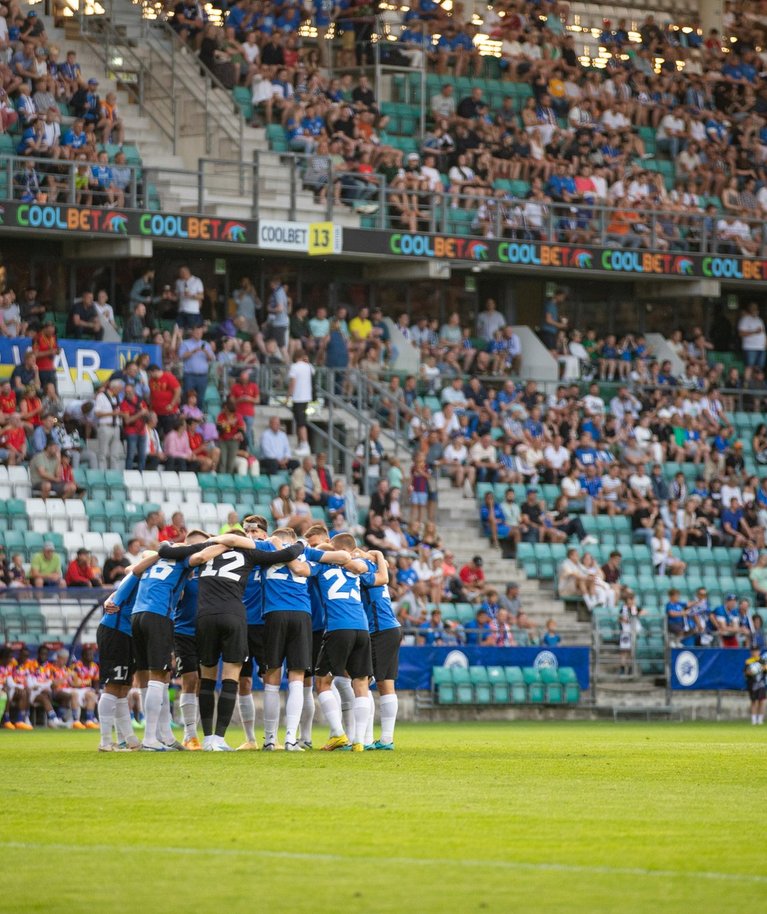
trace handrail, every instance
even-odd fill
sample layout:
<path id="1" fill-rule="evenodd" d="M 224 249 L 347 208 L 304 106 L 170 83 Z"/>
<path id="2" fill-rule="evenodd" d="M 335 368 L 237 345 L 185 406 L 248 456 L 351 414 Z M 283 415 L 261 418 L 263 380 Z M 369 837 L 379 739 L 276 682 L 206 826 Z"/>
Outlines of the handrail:
<path id="1" fill-rule="evenodd" d="M 178 134 L 177 112 L 172 80 L 169 88 L 154 70 L 151 64 L 151 55 L 149 65 L 134 51 L 113 25 L 111 17 L 113 4 L 105 1 L 104 13 L 100 15 L 92 11 L 86 14 L 85 4 L 78 6 L 77 14 L 81 35 L 103 64 L 105 77 L 119 79 L 121 73 L 135 74 L 137 78 L 135 94 L 140 114 L 149 118 L 170 144 L 175 155 Z M 119 69 L 115 57 L 110 53 L 119 47 Z M 157 113 L 154 107 L 158 103 L 165 106 L 164 112 Z M 147 101 L 150 90 L 153 104 L 148 106 Z"/>

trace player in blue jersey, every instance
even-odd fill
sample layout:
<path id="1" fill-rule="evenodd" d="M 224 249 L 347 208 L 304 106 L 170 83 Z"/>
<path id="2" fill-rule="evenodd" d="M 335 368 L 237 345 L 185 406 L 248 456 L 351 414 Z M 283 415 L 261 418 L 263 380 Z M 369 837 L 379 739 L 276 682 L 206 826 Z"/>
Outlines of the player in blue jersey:
<path id="1" fill-rule="evenodd" d="M 285 751 L 304 751 L 296 739 L 303 708 L 303 693 L 305 673 L 311 663 L 312 637 L 311 607 L 308 589 L 308 578 L 319 573 L 322 565 L 334 563 L 342 566 L 352 560 L 350 554 L 343 550 L 322 552 L 307 547 L 297 559 L 286 565 L 276 565 L 268 569 L 263 583 L 265 658 L 266 663 L 264 705 L 264 751 L 275 750 L 280 711 L 279 691 L 283 664 L 288 668 L 288 696 L 285 709 L 286 723 Z M 274 530 L 273 538 L 283 546 L 290 546 L 298 540 L 294 530 L 287 528 Z"/>
<path id="2" fill-rule="evenodd" d="M 141 743 L 133 734 L 128 703 L 128 694 L 135 670 L 133 655 L 131 627 L 131 616 L 141 574 L 157 560 L 157 553 L 147 552 L 138 563 L 128 568 L 119 586 L 104 603 L 105 612 L 97 630 L 97 641 L 101 681 L 104 686 L 98 705 L 98 712 L 101 735 L 99 751 L 135 750 L 141 748 Z M 112 741 L 113 725 L 117 733 L 117 744 Z"/>
<path id="3" fill-rule="evenodd" d="M 351 741 L 352 751 L 363 751 L 370 706 L 369 680 L 372 674 L 372 663 L 369 626 L 361 598 L 359 574 L 369 572 L 366 563 L 358 559 L 353 559 L 342 567 L 322 569 L 318 577 L 327 616 L 326 632 L 315 672 L 320 705 L 330 727 L 330 739 L 323 748 L 328 751 L 347 747 Z M 345 734 L 340 711 L 331 690 L 333 677 L 351 677 L 354 694 L 354 718 L 353 733 Z M 332 549 L 352 552 L 357 548 L 355 538 L 349 534 L 337 534 L 330 542 Z"/>
<path id="4" fill-rule="evenodd" d="M 371 717 L 366 738 L 365 749 L 394 750 L 393 738 L 398 708 L 398 700 L 395 689 L 395 681 L 398 674 L 398 665 L 401 636 L 401 628 L 391 603 L 388 587 L 389 569 L 385 558 L 380 551 L 372 550 L 368 553 L 358 552 L 352 554 L 366 560 L 368 570 L 360 576 L 362 600 L 369 626 L 371 645 L 373 674 L 379 695 L 379 706 L 381 722 L 381 739 L 373 741 L 372 737 L 373 721 Z"/>
<path id="5" fill-rule="evenodd" d="M 264 635 L 262 577 L 262 568 L 256 566 L 251 573 L 246 584 L 243 600 L 246 609 L 249 658 L 242 666 L 239 683 L 238 706 L 246 740 L 238 747 L 238 751 L 253 751 L 259 749 L 255 736 L 255 703 L 253 697 L 253 684 L 254 664 L 256 674 L 262 679 L 265 671 L 264 650 Z M 256 543 L 257 548 L 272 550 L 276 548 L 268 538 L 268 522 L 262 515 L 249 515 L 243 519 L 244 533 Z"/>
<path id="6" fill-rule="evenodd" d="M 181 680 L 180 708 L 184 724 L 183 747 L 190 751 L 201 751 L 202 747 L 197 736 L 198 703 L 197 694 L 199 686 L 199 664 L 196 645 L 196 623 L 199 582 L 199 571 L 196 567 L 189 574 L 174 613 L 174 650 L 177 674 Z"/>
<path id="7" fill-rule="evenodd" d="M 321 591 L 316 577 L 310 577 L 308 582 L 312 622 L 312 662 L 304 677 L 304 701 L 299 730 L 301 747 L 309 750 L 313 749 L 312 732 L 315 713 L 314 688 L 314 675 L 325 632 L 326 614 Z M 329 541 L 330 536 L 326 525 L 320 522 L 312 525 L 305 532 L 304 537 L 311 548 L 318 548 Z M 351 696 L 348 706 L 348 713 L 353 715 L 353 696 L 350 679 L 348 685 Z M 345 710 L 342 699 L 342 716 Z"/>
<path id="8" fill-rule="evenodd" d="M 183 546 L 163 542 L 158 549 L 158 559 L 141 577 L 132 612 L 132 631 L 134 655 L 145 715 L 145 729 L 143 748 L 150 751 L 183 750 L 183 746 L 173 736 L 170 726 L 170 701 L 168 689 L 174 644 L 173 614 L 190 572 L 189 557 L 206 546 L 207 536 L 203 531 L 195 530 L 188 533 Z"/>

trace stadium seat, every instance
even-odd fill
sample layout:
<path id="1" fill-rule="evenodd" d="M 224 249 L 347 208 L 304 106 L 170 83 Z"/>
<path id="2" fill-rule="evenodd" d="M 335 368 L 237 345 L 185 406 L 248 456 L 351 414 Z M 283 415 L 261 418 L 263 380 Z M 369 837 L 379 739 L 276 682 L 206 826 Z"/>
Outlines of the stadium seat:
<path id="1" fill-rule="evenodd" d="M 469 670 L 470 678 L 472 684 L 474 688 L 474 699 L 477 704 L 489 704 L 491 701 L 491 689 L 487 671 L 484 666 L 471 666 Z"/>
<path id="2" fill-rule="evenodd" d="M 578 703 L 580 699 L 580 689 L 575 672 L 571 667 L 560 667 L 558 671 L 558 678 L 564 689 L 564 699 L 565 703 L 572 704 Z"/>
<path id="3" fill-rule="evenodd" d="M 509 702 L 509 686 L 506 679 L 503 667 L 497 666 L 487 667 L 487 674 L 490 685 L 491 691 L 492 702 L 496 704 L 505 704 Z"/>
<path id="4" fill-rule="evenodd" d="M 456 700 L 458 704 L 473 704 L 475 700 L 474 689 L 472 684 L 471 675 L 469 670 L 461 667 L 452 667 L 453 681 L 456 688 Z"/>
<path id="5" fill-rule="evenodd" d="M 563 690 L 558 678 L 557 670 L 552 667 L 544 667 L 539 671 L 541 681 L 545 687 L 545 698 L 546 702 L 554 704 L 562 703 L 563 697 Z"/>
<path id="6" fill-rule="evenodd" d="M 523 680 L 527 688 L 527 694 L 528 700 L 532 703 L 543 703 L 545 699 L 545 689 L 540 677 L 540 673 L 536 668 L 530 667 L 526 667 L 522 669 Z"/>
<path id="7" fill-rule="evenodd" d="M 455 702 L 455 689 L 453 683 L 451 668 L 441 667 L 433 667 L 432 672 L 432 684 L 438 704 L 451 704 Z"/>

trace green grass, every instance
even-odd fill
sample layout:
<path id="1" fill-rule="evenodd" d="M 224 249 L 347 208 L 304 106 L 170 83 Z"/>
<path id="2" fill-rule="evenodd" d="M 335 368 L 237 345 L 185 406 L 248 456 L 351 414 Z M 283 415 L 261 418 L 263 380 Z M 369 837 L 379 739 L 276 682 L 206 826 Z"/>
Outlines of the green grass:
<path id="1" fill-rule="evenodd" d="M 0 869 L 4 874 L 0 912 L 154 912 L 158 911 L 233 912 L 474 912 L 731 912 L 761 909 L 767 888 L 764 859 L 764 798 L 767 794 L 767 731 L 744 724 L 480 723 L 441 725 L 425 723 L 398 727 L 396 753 L 218 754 L 96 754 L 97 733 L 0 733 Z"/>

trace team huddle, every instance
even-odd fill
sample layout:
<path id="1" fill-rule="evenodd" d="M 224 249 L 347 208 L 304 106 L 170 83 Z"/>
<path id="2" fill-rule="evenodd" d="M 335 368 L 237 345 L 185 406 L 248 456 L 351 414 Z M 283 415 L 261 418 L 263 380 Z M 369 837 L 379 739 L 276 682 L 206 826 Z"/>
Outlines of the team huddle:
<path id="1" fill-rule="evenodd" d="M 398 705 L 395 690 L 401 633 L 388 593 L 388 567 L 381 552 L 360 550 L 351 534 L 329 535 L 324 523 L 311 526 L 300 542 L 291 528 L 277 529 L 269 538 L 266 518 L 253 514 L 243 520 L 243 533 L 232 532 L 211 538 L 202 531 L 190 531 L 183 544 L 162 543 L 157 551 L 145 552 L 107 601 L 97 635 L 103 691 L 98 703 L 101 751 L 147 750 L 152 751 L 192 750 L 233 751 L 224 739 L 237 704 L 246 739 L 239 750 L 256 750 L 253 675 L 264 680 L 263 751 L 276 750 L 281 711 L 280 684 L 285 666 L 288 678 L 284 750 L 298 752 L 313 748 L 314 688 L 331 732 L 323 750 L 392 749 Z M 180 706 L 184 727 L 182 743 L 172 733 L 169 685 L 173 661 L 181 686 Z M 145 724 L 143 743 L 134 735 L 127 699 L 134 678 L 142 696 Z M 375 704 L 369 688 L 373 677 L 380 696 L 381 736 L 373 738 Z M 203 730 L 202 745 L 198 738 L 198 716 Z M 220 677 L 221 688 L 216 702 L 216 686 Z"/>

